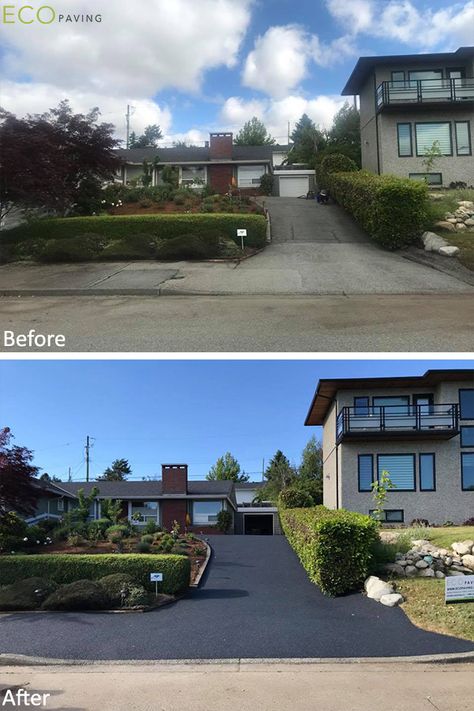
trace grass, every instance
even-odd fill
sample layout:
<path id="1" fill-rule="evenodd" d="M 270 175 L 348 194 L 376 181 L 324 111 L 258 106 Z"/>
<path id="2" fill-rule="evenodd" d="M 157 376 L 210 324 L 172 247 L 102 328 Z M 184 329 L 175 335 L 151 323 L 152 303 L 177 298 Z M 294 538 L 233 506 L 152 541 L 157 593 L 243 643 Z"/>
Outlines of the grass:
<path id="1" fill-rule="evenodd" d="M 404 596 L 405 600 L 402 607 L 409 618 L 416 626 L 429 631 L 436 632 L 474 641 L 474 602 L 445 604 L 444 599 L 444 580 L 421 579 L 397 580 L 397 590 Z"/>
<path id="2" fill-rule="evenodd" d="M 439 234 L 451 245 L 459 247 L 460 251 L 458 258 L 461 263 L 467 268 L 474 271 L 474 230 L 457 233 L 442 230 L 435 226 L 435 222 L 444 220 L 446 212 L 454 212 L 458 206 L 457 201 L 464 200 L 474 201 L 474 189 L 460 189 L 458 190 L 442 191 L 443 199 L 430 202 L 430 208 L 431 230 Z"/>
<path id="3" fill-rule="evenodd" d="M 439 233 L 450 245 L 457 246 L 460 250 L 458 257 L 459 261 L 467 268 L 474 271 L 474 231 L 467 231 L 457 234 L 440 230 Z"/>
<path id="4" fill-rule="evenodd" d="M 390 531 L 399 532 L 400 538 L 403 542 L 408 537 L 413 540 L 422 539 L 429 540 L 432 544 L 442 548 L 450 548 L 451 544 L 455 542 L 461 542 L 465 540 L 474 540 L 474 526 L 453 526 L 451 527 L 443 527 L 413 528 L 390 529 Z M 403 551 L 400 546 L 396 546 L 397 550 Z"/>

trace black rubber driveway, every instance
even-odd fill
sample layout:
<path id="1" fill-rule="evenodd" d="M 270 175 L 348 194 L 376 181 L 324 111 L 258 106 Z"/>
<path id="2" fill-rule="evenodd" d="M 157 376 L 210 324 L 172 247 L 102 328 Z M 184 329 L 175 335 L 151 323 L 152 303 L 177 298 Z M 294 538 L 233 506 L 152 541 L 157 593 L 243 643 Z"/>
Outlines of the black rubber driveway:
<path id="1" fill-rule="evenodd" d="M 336 599 L 325 598 L 309 580 L 284 537 L 222 536 L 210 539 L 215 552 L 204 586 L 175 605 L 145 614 L 121 614 L 55 613 L 11 615 L 0 617 L 0 652 L 25 654 L 45 657 L 89 660 L 255 658 L 361 657 L 396 656 L 474 651 L 473 643 L 422 631 L 412 625 L 401 610 L 387 608 L 358 594 Z"/>

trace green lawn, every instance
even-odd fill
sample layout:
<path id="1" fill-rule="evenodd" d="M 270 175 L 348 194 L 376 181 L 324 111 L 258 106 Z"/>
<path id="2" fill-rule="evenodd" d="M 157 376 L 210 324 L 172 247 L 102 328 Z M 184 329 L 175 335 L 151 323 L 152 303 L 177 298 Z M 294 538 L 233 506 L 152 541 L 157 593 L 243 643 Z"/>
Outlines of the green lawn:
<path id="1" fill-rule="evenodd" d="M 459 247 L 460 251 L 458 258 L 459 260 L 465 267 L 474 271 L 474 231 L 467 231 L 456 234 L 450 232 L 446 232 L 437 228 L 438 232 L 437 233 L 445 239 L 451 245 Z"/>
<path id="2" fill-rule="evenodd" d="M 434 545 L 444 548 L 449 548 L 452 543 L 467 540 L 474 540 L 474 526 L 454 526 L 450 527 L 429 528 L 423 529 L 418 528 L 414 532 L 414 538 L 422 537 L 429 541 Z M 397 530 L 402 534 L 411 533 L 409 528 L 390 530 Z"/>
<path id="3" fill-rule="evenodd" d="M 444 591 L 445 585 L 444 580 L 420 579 L 397 580 L 396 588 L 405 598 L 402 608 L 413 623 L 419 627 L 426 630 L 441 633 L 474 641 L 474 602 L 444 604 Z"/>

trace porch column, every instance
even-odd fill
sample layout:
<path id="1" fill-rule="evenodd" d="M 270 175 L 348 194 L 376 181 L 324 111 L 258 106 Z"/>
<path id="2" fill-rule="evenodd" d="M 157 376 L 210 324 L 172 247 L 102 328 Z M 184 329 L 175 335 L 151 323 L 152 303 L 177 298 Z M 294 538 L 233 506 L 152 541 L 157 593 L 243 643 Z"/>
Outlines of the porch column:
<path id="1" fill-rule="evenodd" d="M 130 501 L 128 501 L 128 520 L 131 521 L 132 519 L 132 502 Z"/>

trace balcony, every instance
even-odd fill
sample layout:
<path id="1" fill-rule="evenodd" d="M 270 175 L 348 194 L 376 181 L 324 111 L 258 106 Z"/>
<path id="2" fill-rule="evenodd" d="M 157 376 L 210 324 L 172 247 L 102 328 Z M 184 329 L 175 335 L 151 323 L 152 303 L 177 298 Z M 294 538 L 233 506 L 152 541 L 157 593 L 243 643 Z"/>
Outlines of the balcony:
<path id="1" fill-rule="evenodd" d="M 390 406 L 344 407 L 337 417 L 336 432 L 336 443 L 352 441 L 390 440 L 403 439 L 409 440 L 422 439 L 450 439 L 459 433 L 458 404 L 423 404 L 402 406 L 398 405 Z"/>
<path id="2" fill-rule="evenodd" d="M 426 105 L 430 106 L 439 104 L 462 105 L 474 102 L 474 78 L 464 78 L 460 79 L 438 79 L 391 81 L 383 81 L 376 90 L 376 105 L 378 111 L 386 108 L 413 105 Z"/>

